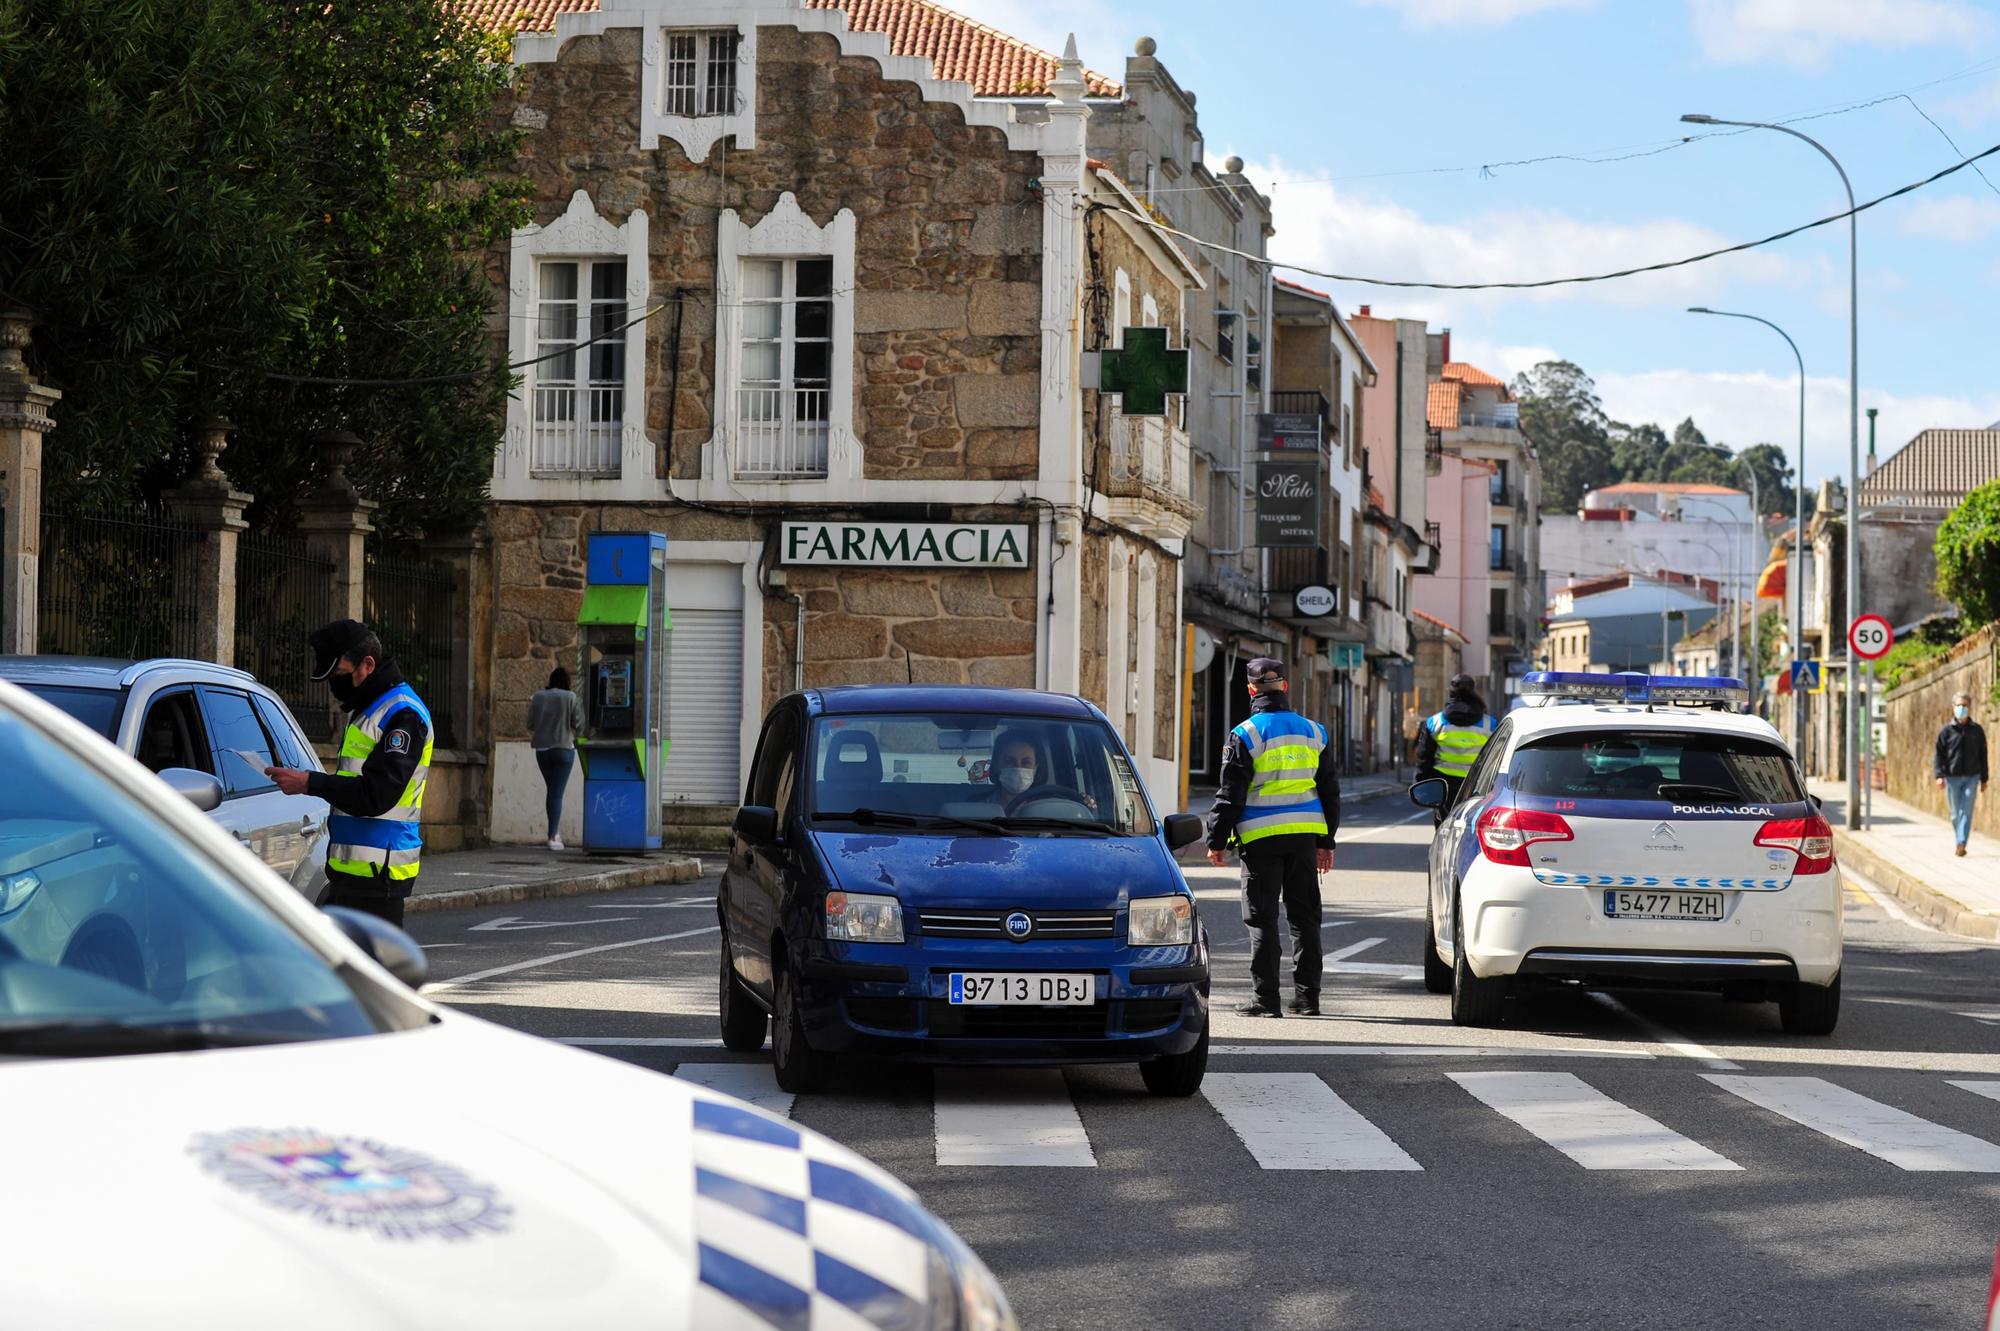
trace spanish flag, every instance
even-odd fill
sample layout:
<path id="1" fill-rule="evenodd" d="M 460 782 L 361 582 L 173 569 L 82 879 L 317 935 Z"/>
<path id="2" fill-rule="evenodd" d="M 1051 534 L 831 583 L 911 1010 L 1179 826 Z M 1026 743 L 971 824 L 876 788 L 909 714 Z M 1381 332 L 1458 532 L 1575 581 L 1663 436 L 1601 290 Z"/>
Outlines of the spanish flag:
<path id="1" fill-rule="evenodd" d="M 1783 599 L 1786 593 L 1790 537 L 1789 533 L 1773 545 L 1767 564 L 1758 577 L 1755 589 L 1756 596 L 1761 599 Z"/>

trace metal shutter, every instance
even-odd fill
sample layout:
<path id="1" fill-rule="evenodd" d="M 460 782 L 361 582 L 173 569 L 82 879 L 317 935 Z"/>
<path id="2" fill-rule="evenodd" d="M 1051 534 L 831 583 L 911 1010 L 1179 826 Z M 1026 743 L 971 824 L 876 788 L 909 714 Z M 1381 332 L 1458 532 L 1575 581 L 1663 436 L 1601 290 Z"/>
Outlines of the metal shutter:
<path id="1" fill-rule="evenodd" d="M 742 713 L 753 684 L 742 679 L 742 611 L 738 609 L 675 609 L 671 611 L 668 694 L 670 748 L 664 776 L 664 799 L 668 802 L 734 804 L 739 802 L 739 738 Z"/>

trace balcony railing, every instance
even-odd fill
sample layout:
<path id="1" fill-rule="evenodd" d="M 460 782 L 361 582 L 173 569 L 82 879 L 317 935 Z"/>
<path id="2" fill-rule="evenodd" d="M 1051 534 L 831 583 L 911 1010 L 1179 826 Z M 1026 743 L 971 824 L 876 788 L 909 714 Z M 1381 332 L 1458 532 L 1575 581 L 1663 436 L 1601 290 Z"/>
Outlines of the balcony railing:
<path id="1" fill-rule="evenodd" d="M 1513 508 L 1517 506 L 1519 499 L 1518 491 L 1514 486 L 1499 485 L 1489 487 L 1489 499 L 1491 508 Z"/>
<path id="2" fill-rule="evenodd" d="M 1518 404 L 1501 404 L 1494 412 L 1460 412 L 1459 428 L 1485 428 L 1519 430 L 1519 417 Z"/>
<path id="3" fill-rule="evenodd" d="M 758 387 L 738 390 L 736 476 L 743 478 L 820 478 L 828 475 L 829 390 L 825 388 L 780 388 Z"/>
<path id="4" fill-rule="evenodd" d="M 1288 593 L 1305 586 L 1320 585 L 1331 586 L 1329 551 L 1324 547 L 1305 548 L 1274 548 L 1269 553 L 1269 569 L 1270 589 L 1278 593 Z"/>
<path id="5" fill-rule="evenodd" d="M 1425 469 L 1427 477 L 1441 475 L 1444 452 L 1441 432 L 1435 430 L 1427 431 L 1425 449 Z"/>
<path id="6" fill-rule="evenodd" d="M 561 381 L 536 383 L 533 394 L 531 470 L 538 475 L 616 476 L 620 471 L 623 383 L 595 383 L 584 385 Z"/>
<path id="7" fill-rule="evenodd" d="M 1197 510 L 1191 499 L 1191 463 L 1187 437 L 1183 430 L 1170 426 L 1165 416 L 1130 417 L 1114 414 L 1107 432 L 1110 444 L 1103 490 L 1110 496 L 1143 498 L 1190 517 Z"/>

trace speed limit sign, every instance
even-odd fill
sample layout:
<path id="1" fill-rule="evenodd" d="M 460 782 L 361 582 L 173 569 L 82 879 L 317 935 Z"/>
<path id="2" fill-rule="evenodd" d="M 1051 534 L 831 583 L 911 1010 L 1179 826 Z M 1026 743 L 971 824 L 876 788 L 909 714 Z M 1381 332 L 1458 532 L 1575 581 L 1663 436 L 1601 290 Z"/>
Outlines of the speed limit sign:
<path id="1" fill-rule="evenodd" d="M 1881 658 L 1892 648 L 1894 638 L 1893 628 L 1885 618 L 1875 614 L 1864 614 L 1855 618 L 1850 627 L 1848 638 L 1849 644 L 1857 657 L 1869 661 Z"/>

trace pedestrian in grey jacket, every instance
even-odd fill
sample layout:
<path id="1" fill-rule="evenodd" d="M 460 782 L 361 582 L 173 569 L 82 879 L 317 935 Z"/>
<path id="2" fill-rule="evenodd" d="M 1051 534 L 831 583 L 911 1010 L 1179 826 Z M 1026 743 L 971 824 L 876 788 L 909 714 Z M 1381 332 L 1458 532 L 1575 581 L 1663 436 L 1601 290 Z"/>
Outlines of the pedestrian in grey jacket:
<path id="1" fill-rule="evenodd" d="M 576 739 L 584 726 L 584 710 L 579 696 L 570 689 L 570 678 L 566 670 L 558 666 L 550 674 L 547 687 L 533 695 L 527 709 L 527 722 L 538 765 L 546 786 L 547 847 L 552 850 L 563 850 L 559 829 L 565 790 L 574 765 Z"/>
<path id="2" fill-rule="evenodd" d="M 1961 691 L 1954 698 L 1953 718 L 1943 726 L 1936 740 L 1934 754 L 1934 777 L 1939 788 L 1945 790 L 1955 837 L 1955 855 L 1966 855 L 1976 796 L 1987 785 L 1990 777 L 1986 739 L 1982 727 L 1970 718 L 1971 696 Z"/>

